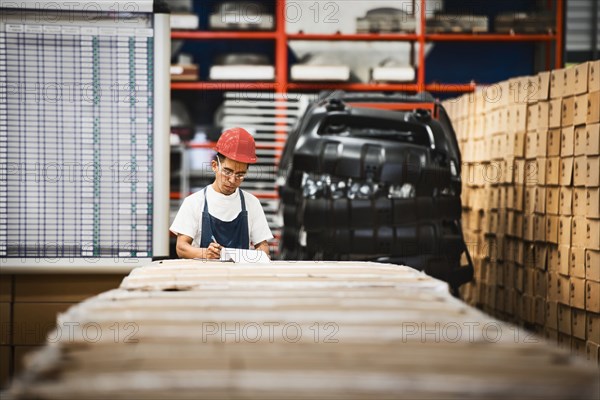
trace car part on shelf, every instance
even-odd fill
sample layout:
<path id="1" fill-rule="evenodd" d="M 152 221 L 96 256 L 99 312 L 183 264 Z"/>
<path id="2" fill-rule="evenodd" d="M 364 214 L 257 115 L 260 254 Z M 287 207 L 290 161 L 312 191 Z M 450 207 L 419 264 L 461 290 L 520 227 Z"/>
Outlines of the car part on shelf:
<path id="1" fill-rule="evenodd" d="M 274 68 L 271 64 L 267 56 L 255 53 L 234 53 L 217 57 L 214 64 L 210 69 L 209 76 L 211 80 L 234 80 L 255 81 L 253 80 L 267 81 L 274 80 L 275 76 Z"/>
<path id="2" fill-rule="evenodd" d="M 382 8 L 378 8 L 367 11 L 365 17 L 357 17 L 357 33 L 394 33 L 403 32 L 410 33 L 416 31 L 416 20 L 414 16 L 396 8 L 386 7 Z"/>
<path id="3" fill-rule="evenodd" d="M 489 31 L 489 21 L 488 17 L 484 15 L 458 14 L 435 13 L 434 16 L 426 21 L 426 33 L 484 33 Z"/>
<path id="4" fill-rule="evenodd" d="M 384 60 L 377 66 L 372 68 L 371 75 L 372 80 L 378 82 L 413 82 L 416 77 L 415 68 L 411 66 L 407 66 L 400 61 L 388 58 Z"/>
<path id="5" fill-rule="evenodd" d="M 534 34 L 537 33 L 550 33 L 554 31 L 556 25 L 554 15 L 548 12 L 533 12 L 527 13 L 523 12 L 519 13 L 513 12 L 503 13 L 496 16 L 494 22 L 495 32 L 502 33 Z"/>
<path id="6" fill-rule="evenodd" d="M 218 4 L 209 18 L 209 25 L 211 30 L 274 30 L 274 16 L 266 10 L 265 6 L 259 2 L 243 1 L 232 1 Z"/>
<path id="7" fill-rule="evenodd" d="M 291 69 L 291 81 L 342 81 L 344 82 L 349 80 L 351 75 L 350 66 L 340 64 L 326 54 L 317 54 L 309 53 L 301 59 L 299 63 L 292 66 Z"/>
<path id="8" fill-rule="evenodd" d="M 409 265 L 450 283 L 455 289 L 472 278 L 473 269 L 468 253 L 469 266 L 460 267 L 461 256 L 467 252 L 461 226 L 461 198 L 460 154 L 454 131 L 444 109 L 427 93 L 415 95 L 353 94 L 338 91 L 322 93 L 309 107 L 290 134 L 280 163 L 277 182 L 281 200 L 281 213 L 284 221 L 280 248 L 282 257 L 289 259 L 377 260 Z"/>

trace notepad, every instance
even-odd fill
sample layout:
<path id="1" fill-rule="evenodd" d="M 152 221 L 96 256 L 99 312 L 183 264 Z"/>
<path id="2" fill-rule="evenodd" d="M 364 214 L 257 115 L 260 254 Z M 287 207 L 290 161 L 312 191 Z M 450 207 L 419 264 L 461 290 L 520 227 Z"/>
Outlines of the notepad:
<path id="1" fill-rule="evenodd" d="M 269 258 L 266 253 L 260 250 L 247 249 L 227 248 L 222 248 L 221 253 L 220 261 L 227 262 L 231 262 L 243 264 L 268 263 L 272 262 Z"/>

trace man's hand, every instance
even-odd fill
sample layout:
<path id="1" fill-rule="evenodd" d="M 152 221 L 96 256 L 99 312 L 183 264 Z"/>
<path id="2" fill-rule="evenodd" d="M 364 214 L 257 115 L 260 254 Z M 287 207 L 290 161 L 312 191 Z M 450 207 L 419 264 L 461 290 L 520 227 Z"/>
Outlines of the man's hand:
<path id="1" fill-rule="evenodd" d="M 218 259 L 220 258 L 222 246 L 215 242 L 211 242 L 207 248 L 207 252 L 206 254 L 208 259 Z"/>

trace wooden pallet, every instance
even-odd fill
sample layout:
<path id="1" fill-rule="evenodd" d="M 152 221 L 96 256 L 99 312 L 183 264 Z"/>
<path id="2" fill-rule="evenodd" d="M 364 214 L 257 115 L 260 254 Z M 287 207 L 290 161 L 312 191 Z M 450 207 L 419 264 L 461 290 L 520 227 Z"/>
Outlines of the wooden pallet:
<path id="1" fill-rule="evenodd" d="M 48 336 L 48 346 L 28 359 L 25 373 L 8 389 L 10 398 L 147 399 L 227 398 L 262 399 L 301 398 L 406 398 L 415 399 L 448 398 L 493 398 L 598 399 L 598 368 L 581 360 L 516 327 L 497 321 L 449 295 L 447 285 L 408 267 L 369 263 L 279 262 L 252 266 L 192 260 L 161 261 L 133 271 L 118 288 L 84 301 L 58 317 L 57 330 Z"/>

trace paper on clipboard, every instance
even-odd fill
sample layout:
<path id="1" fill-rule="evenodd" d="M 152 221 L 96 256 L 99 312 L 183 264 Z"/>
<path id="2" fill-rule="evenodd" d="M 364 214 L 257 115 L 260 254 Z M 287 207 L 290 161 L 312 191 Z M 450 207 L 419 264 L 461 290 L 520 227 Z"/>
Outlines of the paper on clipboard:
<path id="1" fill-rule="evenodd" d="M 260 250 L 248 249 L 226 248 L 221 248 L 221 254 L 220 261 L 225 262 L 231 262 L 243 264 L 266 263 L 272 262 L 265 252 Z"/>

